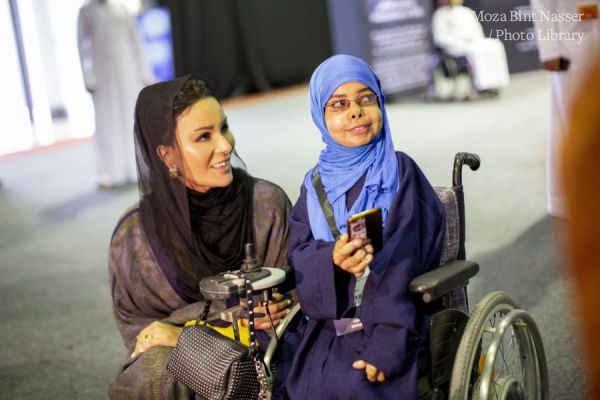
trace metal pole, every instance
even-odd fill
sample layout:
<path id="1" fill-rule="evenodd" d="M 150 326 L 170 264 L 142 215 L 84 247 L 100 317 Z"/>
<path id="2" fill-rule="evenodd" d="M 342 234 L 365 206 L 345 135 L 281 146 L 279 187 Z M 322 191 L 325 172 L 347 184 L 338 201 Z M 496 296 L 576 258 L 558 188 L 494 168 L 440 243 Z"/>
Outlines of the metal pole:
<path id="1" fill-rule="evenodd" d="M 22 33 L 21 29 L 19 13 L 17 4 L 17 0 L 9 0 L 9 4 L 11 12 L 11 16 L 19 61 L 19 64 L 21 72 L 24 95 L 27 104 L 30 122 L 33 126 L 34 121 L 33 112 L 33 105 L 29 78 L 26 58 L 24 48 Z"/>

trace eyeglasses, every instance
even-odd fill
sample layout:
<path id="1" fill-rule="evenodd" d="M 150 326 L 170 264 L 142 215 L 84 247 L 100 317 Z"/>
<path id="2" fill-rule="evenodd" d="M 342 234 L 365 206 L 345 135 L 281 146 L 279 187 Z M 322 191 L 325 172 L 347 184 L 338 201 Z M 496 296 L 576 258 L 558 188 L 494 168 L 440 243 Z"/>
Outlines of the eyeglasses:
<path id="1" fill-rule="evenodd" d="M 360 107 L 364 107 L 373 105 L 377 104 L 378 98 L 376 94 L 372 93 L 366 93 L 361 95 L 355 99 L 334 99 L 329 101 L 324 107 L 329 109 L 334 112 L 339 112 L 344 111 L 350 108 L 351 102 L 353 101 Z"/>

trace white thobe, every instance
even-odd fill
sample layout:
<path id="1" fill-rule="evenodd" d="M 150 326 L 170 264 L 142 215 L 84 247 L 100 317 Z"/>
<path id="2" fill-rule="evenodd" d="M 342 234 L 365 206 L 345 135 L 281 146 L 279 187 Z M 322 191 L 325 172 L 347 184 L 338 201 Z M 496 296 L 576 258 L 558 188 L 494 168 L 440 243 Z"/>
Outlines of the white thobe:
<path id="1" fill-rule="evenodd" d="M 433 39 L 436 46 L 453 56 L 465 56 L 472 68 L 474 87 L 479 90 L 505 88 L 509 83 L 509 73 L 505 50 L 501 40 L 485 37 L 483 30 L 473 10 L 463 6 L 457 5 L 455 6 L 442 6 L 435 11 L 432 18 Z"/>
<path id="2" fill-rule="evenodd" d="M 585 1 L 571 0 L 531 0 L 531 4 L 535 17 L 534 23 L 536 32 L 538 36 L 538 48 L 541 61 L 556 59 L 562 56 L 570 60 L 569 70 L 551 73 L 551 85 L 550 130 L 547 145 L 546 171 L 547 193 L 547 211 L 553 216 L 564 216 L 565 207 L 558 171 L 558 155 L 562 132 L 565 128 L 568 116 L 569 98 L 578 84 L 578 80 L 584 73 L 587 66 L 592 61 L 600 46 L 600 19 L 572 21 L 552 21 L 550 17 L 555 14 L 560 19 L 568 19 L 564 17 L 578 13 L 580 4 L 594 4 L 600 8 L 600 2 L 592 0 Z M 570 40 L 549 40 L 549 32 L 570 34 Z M 580 43 L 577 33 L 584 33 Z M 542 10 L 546 13 L 543 17 Z"/>
<path id="3" fill-rule="evenodd" d="M 106 185 L 119 185 L 131 182 L 136 182 L 137 178 L 133 133 L 135 104 L 139 91 L 154 80 L 149 65 L 144 56 L 140 38 L 134 21 L 122 4 L 109 0 L 104 2 L 93 1 L 83 6 L 80 10 L 78 20 L 78 44 L 85 86 L 92 94 L 95 112 L 95 131 L 94 140 L 97 158 L 98 183 Z"/>

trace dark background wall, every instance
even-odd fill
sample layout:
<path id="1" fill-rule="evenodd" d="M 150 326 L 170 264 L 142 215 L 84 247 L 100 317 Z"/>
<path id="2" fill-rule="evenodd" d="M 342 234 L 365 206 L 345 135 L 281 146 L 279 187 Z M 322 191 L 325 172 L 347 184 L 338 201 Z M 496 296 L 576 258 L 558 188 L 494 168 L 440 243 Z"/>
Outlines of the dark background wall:
<path id="1" fill-rule="evenodd" d="M 256 91 L 264 91 L 307 81 L 317 65 L 331 54 L 331 46 L 326 4 L 323 0 L 262 0 L 258 1 L 236 0 L 173 0 L 163 2 L 171 10 L 175 64 L 177 75 L 196 72 L 208 79 L 221 97 L 228 97 Z"/>
<path id="2" fill-rule="evenodd" d="M 364 25 L 355 22 L 363 17 L 356 15 L 344 24 L 333 23 L 335 15 L 328 15 L 333 12 L 349 12 L 353 7 L 357 11 L 362 0 L 329 1 L 339 5 L 337 11 L 324 0 L 161 0 L 156 3 L 169 7 L 171 13 L 175 67 L 177 76 L 196 72 L 208 79 L 222 98 L 287 86 L 308 81 L 315 67 L 333 53 L 335 47 L 332 43 L 342 37 L 348 45 L 343 51 L 372 61 L 367 44 L 367 32 Z M 535 69 L 539 66 L 536 41 L 503 40 L 506 49 L 510 73 Z M 529 10 L 529 0 L 465 0 L 465 5 L 476 11 L 510 14 L 511 10 Z M 480 21 L 487 36 L 496 29 L 507 29 L 513 32 L 526 32 L 533 29 L 532 23 L 512 21 L 499 23 Z M 431 11 L 435 6 L 436 0 L 431 0 Z"/>

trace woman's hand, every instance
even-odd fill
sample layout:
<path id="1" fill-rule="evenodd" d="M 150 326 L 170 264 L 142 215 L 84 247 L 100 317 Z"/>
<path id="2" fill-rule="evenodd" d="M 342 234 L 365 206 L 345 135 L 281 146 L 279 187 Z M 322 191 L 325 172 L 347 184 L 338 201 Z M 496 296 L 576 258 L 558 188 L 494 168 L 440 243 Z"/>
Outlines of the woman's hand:
<path id="1" fill-rule="evenodd" d="M 293 303 L 292 300 L 278 293 L 274 293 L 272 298 L 269 302 L 268 308 L 275 327 L 279 324 L 284 317 L 288 314 Z M 266 313 L 265 307 L 261 305 L 254 308 L 255 313 L 265 314 L 265 317 L 255 318 L 254 321 L 254 326 L 256 330 L 266 330 L 271 328 L 271 324 Z M 242 322 L 244 326 L 248 326 L 248 320 L 243 318 Z"/>
<path id="2" fill-rule="evenodd" d="M 178 339 L 183 329 L 182 327 L 169 324 L 158 321 L 154 321 L 145 328 L 137 335 L 135 349 L 131 356 L 133 358 L 155 346 L 160 346 L 175 347 Z"/>
<path id="3" fill-rule="evenodd" d="M 369 364 L 362 360 L 358 360 L 353 363 L 353 368 L 358 369 L 364 369 L 366 376 L 369 381 L 373 383 L 378 382 L 385 382 L 385 376 L 383 372 L 373 365 Z"/>
<path id="4" fill-rule="evenodd" d="M 369 244 L 364 245 L 363 240 L 361 239 L 355 239 L 351 241 L 348 241 L 348 235 L 344 234 L 339 238 L 335 244 L 333 252 L 333 261 L 336 266 L 347 272 L 354 274 L 357 279 L 362 276 L 366 267 L 370 264 L 373 259 L 373 247 Z"/>

